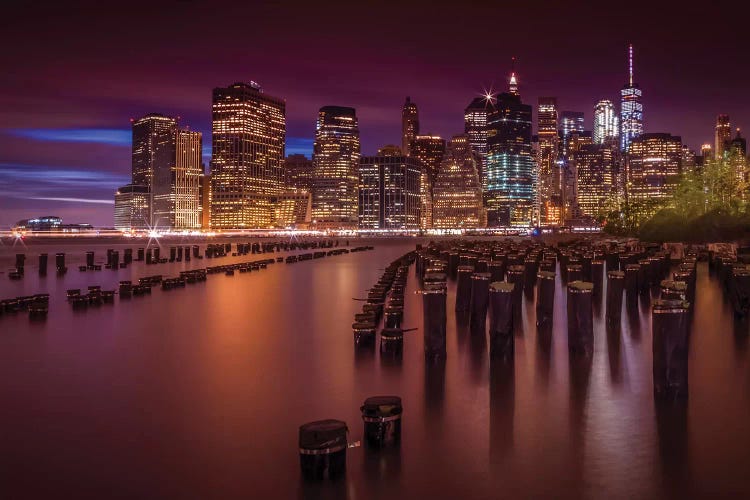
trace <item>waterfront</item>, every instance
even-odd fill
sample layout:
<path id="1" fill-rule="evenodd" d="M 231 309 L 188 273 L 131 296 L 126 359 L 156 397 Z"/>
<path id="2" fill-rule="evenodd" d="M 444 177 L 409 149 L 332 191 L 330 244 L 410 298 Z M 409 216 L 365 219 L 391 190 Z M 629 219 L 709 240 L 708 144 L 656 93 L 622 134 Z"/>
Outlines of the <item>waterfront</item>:
<path id="1" fill-rule="evenodd" d="M 351 318 L 361 304 L 350 299 L 363 296 L 391 260 L 414 248 L 417 239 L 368 241 L 376 250 L 287 265 L 274 263 L 265 271 L 230 277 L 217 275 L 200 284 L 77 312 L 64 301 L 65 289 L 97 284 L 113 289 L 119 280 L 152 274 L 176 275 L 187 262 L 148 266 L 138 263 L 125 270 L 78 273 L 75 264 L 93 244 L 69 245 L 69 274 L 39 278 L 34 268 L 36 248 L 30 245 L 27 276 L 17 283 L 0 274 L 0 298 L 46 291 L 51 294 L 49 317 L 45 323 L 30 322 L 25 314 L 0 317 L 0 448 L 1 492 L 8 490 L 11 499 L 49 496 L 125 498 L 290 498 L 310 496 L 363 498 L 528 497 L 581 497 L 750 496 L 746 467 L 750 460 L 750 375 L 747 330 L 736 331 L 729 306 L 704 262 L 698 265 L 697 297 L 690 341 L 690 396 L 686 405 L 655 406 L 652 393 L 650 313 L 646 302 L 634 316 L 623 309 L 621 335 L 606 334 L 603 307 L 595 309 L 594 355 L 590 364 L 570 363 L 566 341 L 565 296 L 557 278 L 553 332 L 549 346 L 536 334 L 534 302 L 523 303 L 523 330 L 515 337 L 515 362 L 511 370 L 490 367 L 485 345 L 472 342 L 466 329 L 458 326 L 453 309 L 456 283 L 449 283 L 447 360 L 444 370 L 424 366 L 421 299 L 412 267 L 406 293 L 404 326 L 421 328 L 406 335 L 402 362 L 382 362 L 377 352 L 354 353 Z M 403 435 L 400 453 L 375 454 L 363 448 L 349 449 L 346 480 L 335 484 L 309 485 L 300 480 L 296 429 L 304 422 L 330 417 L 348 422 L 352 441 L 363 436 L 359 407 L 368 396 L 398 394 L 404 403 Z M 245 256 L 189 263 L 192 268 L 249 260 Z M 99 260 L 110 245 L 96 245 Z"/>

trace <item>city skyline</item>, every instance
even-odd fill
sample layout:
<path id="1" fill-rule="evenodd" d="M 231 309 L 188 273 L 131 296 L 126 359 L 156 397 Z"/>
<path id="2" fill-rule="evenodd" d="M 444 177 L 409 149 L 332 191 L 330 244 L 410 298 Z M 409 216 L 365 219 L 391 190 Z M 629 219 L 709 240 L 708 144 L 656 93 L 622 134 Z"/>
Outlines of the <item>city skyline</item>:
<path id="1" fill-rule="evenodd" d="M 218 56 L 213 50 L 218 44 L 234 40 L 229 28 L 204 45 L 172 35 L 195 26 L 206 7 L 189 4 L 180 15 L 183 21 L 141 41 L 129 39 L 119 28 L 106 30 L 93 21 L 102 13 L 86 12 L 69 18 L 61 8 L 53 7 L 47 20 L 38 20 L 16 4 L 13 24 L 4 32 L 8 36 L 45 30 L 51 35 L 92 24 L 90 37 L 98 36 L 100 43 L 89 45 L 59 37 L 59 47 L 31 39 L 23 49 L 2 55 L 5 67 L 14 68 L 1 87 L 6 105 L 0 115 L 1 187 L 4 198 L 0 226 L 45 213 L 61 215 L 68 221 L 112 225 L 112 190 L 128 183 L 130 164 L 130 120 L 153 112 L 175 117 L 203 135 L 206 168 L 210 157 L 210 89 L 236 81 L 257 81 L 271 94 L 284 98 L 287 108 L 286 154 L 311 154 L 317 108 L 327 105 L 354 106 L 361 125 L 362 155 L 373 155 L 383 145 L 401 143 L 401 108 L 406 95 L 419 105 L 420 133 L 449 138 L 462 131 L 465 105 L 488 88 L 505 89 L 512 56 L 516 55 L 516 68 L 525 103 L 536 103 L 539 96 L 556 96 L 560 110 L 584 111 L 587 131 L 593 127 L 593 106 L 603 98 L 619 104 L 619 91 L 626 82 L 626 46 L 631 41 L 636 49 L 636 77 L 644 91 L 645 131 L 678 134 L 696 152 L 702 143 L 713 143 L 713 125 L 718 114 L 729 114 L 733 130 L 750 122 L 750 106 L 739 98 L 746 69 L 730 64 L 711 69 L 704 61 L 710 53 L 712 62 L 738 60 L 740 49 L 723 39 L 719 59 L 714 54 L 718 47 L 706 31 L 697 41 L 687 34 L 665 39 L 662 31 L 646 26 L 617 32 L 577 20 L 554 7 L 539 19 L 546 25 L 565 23 L 589 37 L 605 31 L 608 35 L 583 55 L 566 42 L 551 48 L 536 41 L 521 44 L 512 40 L 524 27 L 512 26 L 506 38 L 495 40 L 480 32 L 473 41 L 460 42 L 460 35 L 441 42 L 426 32 L 430 22 L 447 23 L 435 14 L 408 7 L 402 12 L 407 20 L 422 15 L 414 30 L 385 45 L 373 45 L 360 36 L 339 55 L 319 54 L 309 62 L 311 51 L 292 27 L 304 26 L 299 19 L 286 26 L 284 39 L 274 51 L 234 49 Z M 687 8 L 677 12 L 648 11 L 650 22 L 698 19 L 698 12 Z M 298 18 L 325 27 L 328 8 L 303 7 Z M 411 70 L 410 59 L 398 49 L 410 45 L 425 60 Z M 158 55 L 174 55 L 178 49 L 185 50 L 179 64 L 161 64 Z M 372 63 L 404 73 L 396 85 L 388 77 L 389 71 L 372 71 Z M 261 40 L 261 50 L 271 43 L 260 38 L 269 33 L 266 27 L 248 38 L 248 45 Z M 528 7 L 512 7 L 519 20 L 539 16 Z M 280 14 L 266 5 L 257 15 L 276 20 Z M 237 22 L 213 12 L 205 21 L 221 19 L 230 27 Z M 157 9 L 147 26 L 165 18 L 167 9 Z M 731 33 L 732 18 L 722 17 L 722 32 Z M 144 59 L 141 49 L 147 41 L 157 48 Z M 718 29 L 702 14 L 702 25 L 708 32 Z M 469 54 L 463 51 L 470 43 L 487 47 Z M 690 82 L 675 68 L 690 68 Z M 37 63 L 32 69 L 22 64 L 30 57 Z M 664 53 L 669 53 L 672 61 L 664 65 Z M 465 14 L 476 13 L 475 7 L 467 6 Z M 123 20 L 134 14 L 122 11 Z M 352 78 L 336 80 L 344 73 Z"/>

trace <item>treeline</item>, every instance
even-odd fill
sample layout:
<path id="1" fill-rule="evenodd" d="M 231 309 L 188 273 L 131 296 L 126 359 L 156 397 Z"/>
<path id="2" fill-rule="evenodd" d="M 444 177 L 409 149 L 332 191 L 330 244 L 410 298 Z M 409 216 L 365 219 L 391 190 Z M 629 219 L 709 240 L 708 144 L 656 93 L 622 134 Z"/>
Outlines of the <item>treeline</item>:
<path id="1" fill-rule="evenodd" d="M 733 241 L 750 238 L 750 194 L 746 180 L 746 162 L 739 163 L 725 158 L 715 161 L 711 161 L 698 168 L 683 175 L 673 191 L 673 196 L 667 201 L 651 200 L 644 202 L 628 203 L 621 207 L 604 209 L 600 217 L 605 231 L 610 234 L 636 236 L 645 241 L 664 242 L 675 241 L 699 243 L 706 242 Z"/>

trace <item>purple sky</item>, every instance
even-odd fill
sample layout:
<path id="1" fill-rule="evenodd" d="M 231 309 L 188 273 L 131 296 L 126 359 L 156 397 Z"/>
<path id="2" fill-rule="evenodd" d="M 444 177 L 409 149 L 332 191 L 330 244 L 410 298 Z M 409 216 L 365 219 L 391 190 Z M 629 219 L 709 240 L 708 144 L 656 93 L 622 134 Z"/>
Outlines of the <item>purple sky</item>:
<path id="1" fill-rule="evenodd" d="M 583 110 L 590 129 L 593 105 L 601 97 L 616 101 L 626 77 L 626 43 L 635 43 L 636 77 L 644 92 L 645 131 L 677 133 L 691 148 L 712 140 L 715 114 L 729 113 L 733 126 L 750 126 L 747 14 L 731 3 L 711 2 L 695 8 L 686 2 L 549 2 L 485 2 L 452 2 L 443 7 L 439 2 L 307 2 L 298 7 L 291 3 L 173 1 L 125 2 L 112 9 L 100 2 L 11 2 L 0 19 L 2 77 L 0 81 L 0 228 L 36 215 L 61 215 L 67 221 L 111 225 L 113 190 L 130 179 L 129 119 L 151 112 L 180 116 L 182 124 L 204 132 L 205 150 L 210 151 L 210 89 L 237 81 L 258 81 L 268 93 L 287 100 L 288 152 L 310 151 L 317 108 L 330 104 L 356 107 L 365 155 L 386 143 L 400 143 L 400 109 L 407 94 L 419 105 L 422 132 L 449 136 L 463 131 L 463 108 L 484 88 L 504 89 L 512 55 L 516 56 L 523 100 L 534 105 L 538 96 L 557 96 L 561 110 Z"/>

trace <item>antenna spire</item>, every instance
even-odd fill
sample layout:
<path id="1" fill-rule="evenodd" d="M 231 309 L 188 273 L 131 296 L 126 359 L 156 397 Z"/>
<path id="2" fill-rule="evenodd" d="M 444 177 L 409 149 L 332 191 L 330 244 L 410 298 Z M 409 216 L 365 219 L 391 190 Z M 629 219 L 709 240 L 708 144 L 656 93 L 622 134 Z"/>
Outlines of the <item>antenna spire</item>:
<path id="1" fill-rule="evenodd" d="M 629 45 L 629 86 L 632 87 L 633 85 L 634 80 L 633 61 L 633 47 L 632 43 L 630 44 Z"/>

